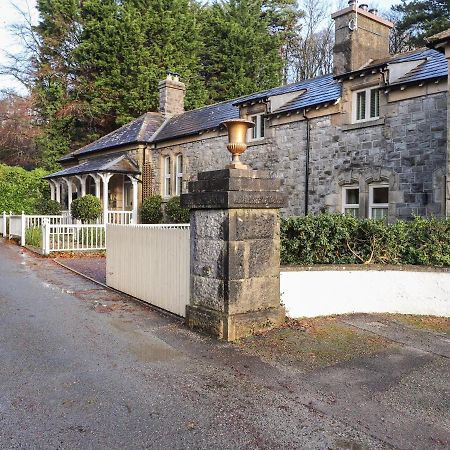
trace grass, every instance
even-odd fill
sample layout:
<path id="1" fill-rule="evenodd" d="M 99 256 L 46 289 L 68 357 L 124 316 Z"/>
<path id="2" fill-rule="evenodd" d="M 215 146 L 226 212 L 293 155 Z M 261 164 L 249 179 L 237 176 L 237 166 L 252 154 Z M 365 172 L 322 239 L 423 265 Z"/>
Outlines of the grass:
<path id="1" fill-rule="evenodd" d="M 385 315 L 387 319 L 417 328 L 429 331 L 444 333 L 450 334 L 450 318 L 442 317 L 426 316 L 408 315 L 394 314 Z"/>
<path id="2" fill-rule="evenodd" d="M 42 248 L 42 229 L 39 227 L 35 227 L 31 228 L 27 228 L 25 235 L 25 240 L 26 244 L 37 248 Z"/>
<path id="3" fill-rule="evenodd" d="M 238 344 L 241 348 L 265 359 L 269 359 L 283 365 L 294 366 L 301 370 L 306 371 L 333 365 L 353 359 L 378 353 L 391 346 L 390 341 L 339 322 L 333 317 L 293 320 L 287 321 L 283 327 L 263 333 L 243 340 Z"/>

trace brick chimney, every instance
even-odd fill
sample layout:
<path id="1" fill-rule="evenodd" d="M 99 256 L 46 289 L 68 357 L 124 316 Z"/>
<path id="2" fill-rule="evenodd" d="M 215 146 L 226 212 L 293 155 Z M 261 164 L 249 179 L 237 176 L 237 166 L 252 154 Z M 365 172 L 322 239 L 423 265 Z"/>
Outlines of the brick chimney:
<path id="1" fill-rule="evenodd" d="M 376 9 L 369 9 L 368 4 L 362 4 L 358 6 L 358 2 L 354 0 L 350 0 L 348 7 L 341 10 L 333 14 L 332 17 L 335 21 L 335 38 L 333 71 L 334 75 L 339 75 L 359 69 L 371 61 L 389 56 L 389 37 L 390 31 L 394 25 L 389 21 L 378 15 Z"/>
<path id="2" fill-rule="evenodd" d="M 185 84 L 179 80 L 179 74 L 168 71 L 166 79 L 159 82 L 158 86 L 160 98 L 159 110 L 165 118 L 169 118 L 175 115 L 182 114 L 184 111 L 184 101 L 186 89 Z"/>

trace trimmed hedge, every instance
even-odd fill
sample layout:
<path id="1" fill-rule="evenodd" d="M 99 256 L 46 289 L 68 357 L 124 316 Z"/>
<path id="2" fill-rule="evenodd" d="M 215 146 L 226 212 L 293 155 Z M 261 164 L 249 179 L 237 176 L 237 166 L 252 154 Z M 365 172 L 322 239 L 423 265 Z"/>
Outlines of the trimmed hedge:
<path id="1" fill-rule="evenodd" d="M 162 198 L 159 194 L 145 198 L 143 201 L 141 209 L 141 219 L 142 223 L 147 224 L 156 224 L 161 223 L 163 218 L 162 203 Z"/>
<path id="2" fill-rule="evenodd" d="M 349 215 L 333 214 L 322 214 L 316 216 L 294 217 L 281 220 L 281 261 L 283 265 L 336 264 L 400 264 L 442 266 L 450 266 L 450 219 L 443 220 L 415 217 L 410 221 L 399 221 L 393 224 L 388 224 L 383 221 L 355 218 Z"/>
<path id="3" fill-rule="evenodd" d="M 189 223 L 190 219 L 190 209 L 181 207 L 180 200 L 180 196 L 175 196 L 168 200 L 165 206 L 164 211 L 169 223 L 179 223 L 184 224 Z"/>

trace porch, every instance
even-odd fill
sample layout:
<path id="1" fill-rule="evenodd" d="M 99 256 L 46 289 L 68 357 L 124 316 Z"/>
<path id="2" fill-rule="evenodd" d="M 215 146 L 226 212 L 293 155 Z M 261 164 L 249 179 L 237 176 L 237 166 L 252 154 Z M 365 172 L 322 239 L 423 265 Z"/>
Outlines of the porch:
<path id="1" fill-rule="evenodd" d="M 50 184 L 51 198 L 61 204 L 64 214 L 70 215 L 73 200 L 89 194 L 93 195 L 100 199 L 103 207 L 103 212 L 99 223 L 130 224 L 138 224 L 138 206 L 140 171 L 137 163 L 128 155 L 123 153 L 119 155 L 109 155 L 87 159 L 74 166 L 65 169 L 45 177 Z"/>

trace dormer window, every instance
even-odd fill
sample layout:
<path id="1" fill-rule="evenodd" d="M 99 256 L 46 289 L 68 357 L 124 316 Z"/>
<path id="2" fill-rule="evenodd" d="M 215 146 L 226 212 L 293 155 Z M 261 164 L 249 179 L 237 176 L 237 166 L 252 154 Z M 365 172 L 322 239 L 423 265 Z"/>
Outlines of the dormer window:
<path id="1" fill-rule="evenodd" d="M 264 114 L 258 114 L 254 115 L 252 115 L 249 119 L 256 125 L 251 129 L 249 131 L 250 134 L 249 139 L 251 141 L 261 139 L 265 137 L 266 120 L 264 116 Z"/>
<path id="2" fill-rule="evenodd" d="M 361 90 L 353 92 L 353 100 L 354 122 L 360 122 L 378 119 L 380 112 L 380 94 L 378 88 L 369 88 Z"/>

